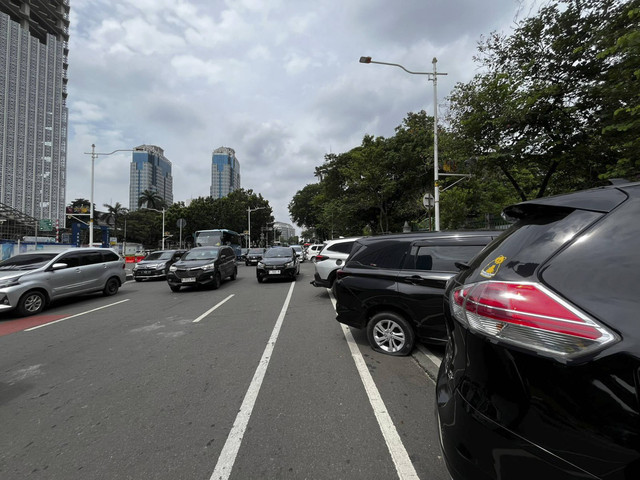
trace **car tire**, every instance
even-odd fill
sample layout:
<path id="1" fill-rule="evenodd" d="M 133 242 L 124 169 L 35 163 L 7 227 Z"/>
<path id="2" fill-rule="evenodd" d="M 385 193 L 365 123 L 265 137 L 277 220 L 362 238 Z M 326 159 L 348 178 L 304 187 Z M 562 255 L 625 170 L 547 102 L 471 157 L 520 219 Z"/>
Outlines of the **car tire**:
<path id="1" fill-rule="evenodd" d="M 261 276 L 257 276 L 257 279 L 258 283 L 263 283 L 264 279 L 265 278 Z"/>
<path id="2" fill-rule="evenodd" d="M 376 351 L 389 355 L 396 356 L 405 356 L 411 353 L 415 344 L 415 334 L 410 324 L 401 316 L 393 312 L 380 312 L 372 317 L 367 326 L 367 337 L 371 347 Z"/>
<path id="3" fill-rule="evenodd" d="M 170 289 L 174 292 L 179 292 L 181 288 L 181 286 L 179 285 L 169 285 Z"/>
<path id="4" fill-rule="evenodd" d="M 232 275 L 231 274 L 230 278 L 232 281 L 236 280 L 237 276 L 237 267 L 234 267 L 234 271 Z"/>
<path id="5" fill-rule="evenodd" d="M 41 312 L 44 308 L 46 301 L 45 295 L 41 292 L 34 290 L 25 293 L 20 299 L 17 306 L 17 312 L 22 316 L 28 316 L 37 314 Z"/>
<path id="6" fill-rule="evenodd" d="M 218 289 L 221 285 L 222 281 L 221 276 L 219 272 L 215 272 L 213 279 L 212 288 L 213 290 Z"/>
<path id="7" fill-rule="evenodd" d="M 133 279 L 137 282 L 141 282 L 143 280 L 139 278 L 137 278 Z"/>
<path id="8" fill-rule="evenodd" d="M 113 278 L 108 279 L 103 290 L 103 295 L 106 296 L 110 296 L 114 295 L 118 292 L 120 285 L 120 284 L 117 278 Z"/>

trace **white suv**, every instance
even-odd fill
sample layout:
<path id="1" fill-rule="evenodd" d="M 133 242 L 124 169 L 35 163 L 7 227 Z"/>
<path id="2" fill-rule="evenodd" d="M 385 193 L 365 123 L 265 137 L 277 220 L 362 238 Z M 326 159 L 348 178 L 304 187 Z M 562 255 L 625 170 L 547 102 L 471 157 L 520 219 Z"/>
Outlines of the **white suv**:
<path id="1" fill-rule="evenodd" d="M 316 256 L 322 249 L 325 245 L 323 244 L 313 244 L 308 247 L 306 252 L 307 256 L 307 257 L 310 261 L 314 261 Z"/>
<path id="2" fill-rule="evenodd" d="M 344 238 L 327 241 L 323 249 L 315 256 L 315 269 L 314 280 L 310 283 L 317 287 L 331 288 L 336 277 L 336 272 L 343 264 L 349 255 L 354 244 L 359 237 Z"/>

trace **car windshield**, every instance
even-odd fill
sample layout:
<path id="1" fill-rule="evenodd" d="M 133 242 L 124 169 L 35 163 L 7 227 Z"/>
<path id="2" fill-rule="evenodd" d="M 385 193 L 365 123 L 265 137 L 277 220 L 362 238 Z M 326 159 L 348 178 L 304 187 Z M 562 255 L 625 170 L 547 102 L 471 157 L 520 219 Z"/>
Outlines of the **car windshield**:
<path id="1" fill-rule="evenodd" d="M 301 252 L 303 247 L 295 245 L 297 246 L 292 246 L 292 248 L 297 252 Z"/>
<path id="2" fill-rule="evenodd" d="M 265 251 L 261 248 L 251 248 L 248 253 L 251 254 L 261 254 Z"/>
<path id="3" fill-rule="evenodd" d="M 173 252 L 169 251 L 159 251 L 157 252 L 153 252 L 148 255 L 143 259 L 146 260 L 168 260 L 172 258 L 173 254 Z"/>
<path id="4" fill-rule="evenodd" d="M 206 248 L 204 249 L 195 249 L 191 250 L 184 255 L 181 260 L 191 261 L 214 260 L 218 258 L 219 248 Z"/>
<path id="5" fill-rule="evenodd" d="M 0 263 L 0 271 L 21 270 L 30 270 L 38 268 L 44 265 L 58 255 L 58 253 L 43 253 L 39 254 L 25 254 L 17 255 L 1 262 Z"/>
<path id="6" fill-rule="evenodd" d="M 281 258 L 292 257 L 292 250 L 289 248 L 273 248 L 269 250 L 264 254 L 264 258 Z"/>

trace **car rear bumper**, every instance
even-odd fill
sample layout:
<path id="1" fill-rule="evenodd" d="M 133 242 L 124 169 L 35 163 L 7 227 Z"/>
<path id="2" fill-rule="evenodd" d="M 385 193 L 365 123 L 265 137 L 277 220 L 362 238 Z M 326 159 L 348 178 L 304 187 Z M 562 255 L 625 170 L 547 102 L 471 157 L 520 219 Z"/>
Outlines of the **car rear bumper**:
<path id="1" fill-rule="evenodd" d="M 317 287 L 326 288 L 331 288 L 331 283 L 327 280 L 322 279 L 318 273 L 316 272 L 314 275 L 314 280 L 310 283 L 315 286 Z"/>
<path id="2" fill-rule="evenodd" d="M 436 411 L 437 428 L 444 459 L 450 474 L 454 480 L 472 479 L 477 480 L 491 480 L 501 478 L 532 478 L 595 479 L 599 477 L 590 474 L 496 423 L 466 402 L 457 391 L 449 398 L 438 388 Z"/>

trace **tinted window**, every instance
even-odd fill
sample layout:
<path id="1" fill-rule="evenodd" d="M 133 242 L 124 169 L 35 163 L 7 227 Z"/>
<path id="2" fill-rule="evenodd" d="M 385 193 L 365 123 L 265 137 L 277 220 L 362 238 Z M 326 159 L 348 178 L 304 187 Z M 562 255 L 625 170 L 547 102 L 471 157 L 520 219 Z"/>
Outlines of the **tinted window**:
<path id="1" fill-rule="evenodd" d="M 146 256 L 144 260 L 167 260 L 171 258 L 172 258 L 173 252 L 169 251 L 156 251 L 158 252 L 153 252 Z"/>
<path id="2" fill-rule="evenodd" d="M 352 248 L 355 241 L 351 241 L 347 242 L 340 242 L 326 248 L 325 250 L 349 254 L 350 253 Z"/>
<path id="3" fill-rule="evenodd" d="M 466 262 L 473 258 L 484 246 L 477 245 L 449 245 L 447 246 L 413 246 L 410 254 L 407 258 L 403 268 L 405 269 L 426 270 L 457 272 L 458 268 L 455 266 L 455 262 Z"/>
<path id="4" fill-rule="evenodd" d="M 56 263 L 66 263 L 69 268 L 74 267 L 79 267 L 82 263 L 82 261 L 81 254 L 77 253 L 72 253 L 66 255 L 59 259 Z"/>
<path id="5" fill-rule="evenodd" d="M 42 266 L 53 259 L 58 253 L 52 253 L 44 254 L 24 254 L 15 256 L 0 262 L 0 270 L 11 270 L 34 269 Z"/>
<path id="6" fill-rule="evenodd" d="M 101 252 L 86 252 L 81 254 L 81 265 L 90 265 L 102 263 L 103 257 Z"/>
<path id="7" fill-rule="evenodd" d="M 382 268 L 399 269 L 405 255 L 409 248 L 408 242 L 392 241 L 379 241 L 367 244 L 363 244 L 352 256 L 348 264 L 349 267 L 369 267 Z"/>
<path id="8" fill-rule="evenodd" d="M 102 251 L 103 261 L 106 262 L 119 261 L 120 257 L 115 252 L 106 250 L 108 251 Z"/>
<path id="9" fill-rule="evenodd" d="M 218 258 L 219 248 L 213 248 L 193 249 L 186 253 L 182 258 L 182 260 L 214 260 Z"/>
<path id="10" fill-rule="evenodd" d="M 292 249 L 283 247 L 277 247 L 267 250 L 264 255 L 264 258 L 285 258 L 295 256 L 295 254 Z"/>
<path id="11" fill-rule="evenodd" d="M 638 290 L 640 283 L 640 257 L 638 253 L 638 238 L 640 234 L 640 199 L 629 200 L 597 224 L 566 249 L 561 251 L 543 268 L 542 277 L 545 282 L 568 299 L 599 318 L 622 328 L 623 324 L 637 330 L 638 320 Z"/>

